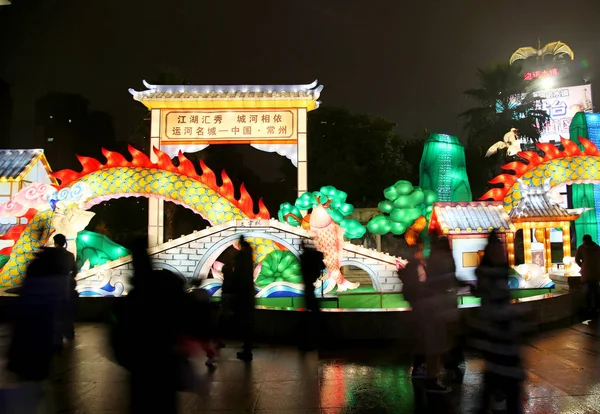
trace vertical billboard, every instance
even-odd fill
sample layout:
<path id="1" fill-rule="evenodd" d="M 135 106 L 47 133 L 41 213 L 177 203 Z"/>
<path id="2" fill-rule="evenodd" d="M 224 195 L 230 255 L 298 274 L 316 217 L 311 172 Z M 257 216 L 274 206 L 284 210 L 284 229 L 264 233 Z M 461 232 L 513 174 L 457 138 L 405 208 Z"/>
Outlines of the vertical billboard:
<path id="1" fill-rule="evenodd" d="M 544 110 L 547 112 L 550 118 L 542 130 L 541 136 L 539 142 L 560 142 L 561 137 L 569 137 L 571 121 L 577 112 L 593 112 L 593 107 L 591 85 L 581 85 L 538 91 L 533 93 L 534 97 L 542 98 L 537 103 L 537 109 Z M 511 106 L 516 106 L 520 104 L 526 95 L 517 96 L 512 97 Z M 499 103 L 497 107 L 498 113 L 502 110 Z"/>
<path id="2" fill-rule="evenodd" d="M 592 112 L 593 109 L 591 85 L 581 85 L 577 86 L 560 88 L 535 92 L 534 96 L 542 98 L 539 102 L 539 109 L 546 110 L 550 117 L 550 119 L 544 127 L 540 138 L 540 142 L 549 142 L 554 141 L 559 142 L 561 137 L 569 137 L 569 130 L 572 120 L 576 113 L 581 112 Z"/>

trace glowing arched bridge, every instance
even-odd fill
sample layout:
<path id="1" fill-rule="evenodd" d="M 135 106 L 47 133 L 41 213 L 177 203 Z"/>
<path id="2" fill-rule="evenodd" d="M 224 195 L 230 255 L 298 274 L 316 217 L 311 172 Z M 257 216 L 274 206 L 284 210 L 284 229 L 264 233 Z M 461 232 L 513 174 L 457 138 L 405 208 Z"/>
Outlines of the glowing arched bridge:
<path id="1" fill-rule="evenodd" d="M 249 220 L 235 220 L 207 228 L 151 248 L 149 254 L 155 267 L 173 271 L 186 279 L 207 278 L 212 265 L 219 256 L 241 236 L 268 239 L 277 243 L 299 256 L 302 242 L 312 243 L 309 233 L 304 229 L 274 220 Z M 401 282 L 397 275 L 397 257 L 346 242 L 344 246 L 344 255 L 341 262 L 341 266 L 354 266 L 363 270 L 370 276 L 375 290 L 379 292 L 388 292 L 401 291 Z M 82 272 L 77 277 L 79 291 L 93 292 L 110 286 L 113 295 L 119 295 L 127 290 L 129 279 L 133 273 L 132 259 L 130 255 Z"/>

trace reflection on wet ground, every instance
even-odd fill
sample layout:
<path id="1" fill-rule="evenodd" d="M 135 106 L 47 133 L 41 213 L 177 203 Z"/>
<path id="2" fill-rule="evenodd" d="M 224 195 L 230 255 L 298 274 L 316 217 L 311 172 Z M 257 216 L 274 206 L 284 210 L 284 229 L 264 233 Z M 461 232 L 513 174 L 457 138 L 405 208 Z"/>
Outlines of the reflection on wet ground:
<path id="1" fill-rule="evenodd" d="M 413 413 L 419 408 L 431 413 L 474 413 L 482 378 L 482 360 L 472 356 L 467 359 L 464 381 L 461 385 L 452 384 L 453 392 L 447 395 L 427 395 L 419 382 L 412 382 L 409 375 L 409 359 L 396 348 L 381 348 L 365 346 L 348 350 L 332 350 L 303 354 L 292 348 L 261 346 L 255 353 L 255 359 L 249 366 L 235 359 L 235 348 L 225 348 L 217 370 L 209 374 L 201 360 L 196 361 L 203 380 L 196 394 L 181 394 L 182 412 L 237 413 Z M 525 413 L 600 413 L 600 335 L 595 327 L 584 323 L 569 328 L 543 334 L 530 342 L 524 351 L 528 373 L 526 388 Z M 103 338 L 104 329 L 101 325 L 83 324 L 78 327 L 78 337 L 73 347 L 64 353 L 57 381 L 64 398 L 59 403 L 64 412 L 91 413 L 126 413 L 128 403 L 126 373 L 108 360 Z M 5 327 L 0 332 L 1 356 L 5 353 L 8 331 Z M 7 387 L 9 379 L 5 371 L 0 371 L 0 389 Z"/>

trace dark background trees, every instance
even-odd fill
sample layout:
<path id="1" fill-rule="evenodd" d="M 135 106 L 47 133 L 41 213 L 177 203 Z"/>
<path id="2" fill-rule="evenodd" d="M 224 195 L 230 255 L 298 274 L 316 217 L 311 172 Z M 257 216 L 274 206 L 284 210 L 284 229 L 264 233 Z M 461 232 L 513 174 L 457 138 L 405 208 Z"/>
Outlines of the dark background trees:
<path id="1" fill-rule="evenodd" d="M 396 123 L 379 116 L 371 116 L 364 114 L 356 114 L 345 108 L 324 106 L 308 114 L 308 158 L 309 190 L 317 189 L 324 185 L 332 185 L 348 193 L 350 201 L 357 207 L 375 207 L 382 198 L 382 190 L 402 178 L 418 181 L 418 165 L 420 161 L 420 154 L 415 157 L 421 139 L 402 139 L 396 131 Z"/>
<path id="2" fill-rule="evenodd" d="M 6 148 L 10 147 L 10 132 L 12 116 L 12 108 L 13 106 L 11 93 L 9 84 L 7 82 L 0 78 L 0 148 Z"/>
<path id="3" fill-rule="evenodd" d="M 102 157 L 101 148 L 115 149 L 116 137 L 112 116 L 106 113 L 98 111 L 91 111 L 89 101 L 81 95 L 56 92 L 51 92 L 36 100 L 35 107 L 34 147 L 44 149 L 47 158 L 53 170 L 70 169 L 80 169 L 80 165 L 77 159 L 77 155 L 98 158 Z M 14 140 L 19 138 L 14 136 Z"/>
<path id="4" fill-rule="evenodd" d="M 519 129 L 520 138 L 530 142 L 537 142 L 541 133 L 540 129 L 549 119 L 547 111 L 536 109 L 539 99 L 534 98 L 532 84 L 524 79 L 521 65 L 499 64 L 491 68 L 478 69 L 477 75 L 480 85 L 476 88 L 470 89 L 464 92 L 466 98 L 478 106 L 465 111 L 460 115 L 464 120 L 469 143 L 488 147 L 502 138 L 512 127 Z"/>

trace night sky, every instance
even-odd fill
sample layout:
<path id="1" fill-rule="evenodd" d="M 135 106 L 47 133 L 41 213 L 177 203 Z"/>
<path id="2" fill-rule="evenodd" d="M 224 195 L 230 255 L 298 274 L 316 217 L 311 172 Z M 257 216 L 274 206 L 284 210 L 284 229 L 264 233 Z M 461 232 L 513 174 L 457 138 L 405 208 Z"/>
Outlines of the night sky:
<path id="1" fill-rule="evenodd" d="M 190 82 L 198 84 L 280 84 L 309 83 L 317 78 L 325 87 L 321 99 L 326 104 L 346 106 L 352 110 L 384 115 L 397 122 L 400 133 L 410 135 L 426 127 L 434 131 L 464 135 L 456 115 L 468 107 L 461 92 L 476 85 L 475 69 L 506 60 L 520 46 L 536 46 L 538 35 L 544 43 L 560 40 L 571 46 L 578 61 L 587 60 L 600 80 L 600 4 L 599 0 L 541 1 L 422 0 L 418 1 L 378 0 L 253 1 L 131 0 L 22 0 L 10 19 L 0 20 L 0 77 L 10 82 L 15 103 L 12 140 L 24 144 L 31 137 L 35 99 L 50 91 L 80 94 L 90 101 L 92 110 L 105 111 L 114 117 L 118 140 L 127 140 L 140 121 L 127 88 L 143 89 L 142 79 L 154 76 L 169 64 L 190 73 Z M 600 103 L 600 86 L 596 86 L 594 100 Z"/>

